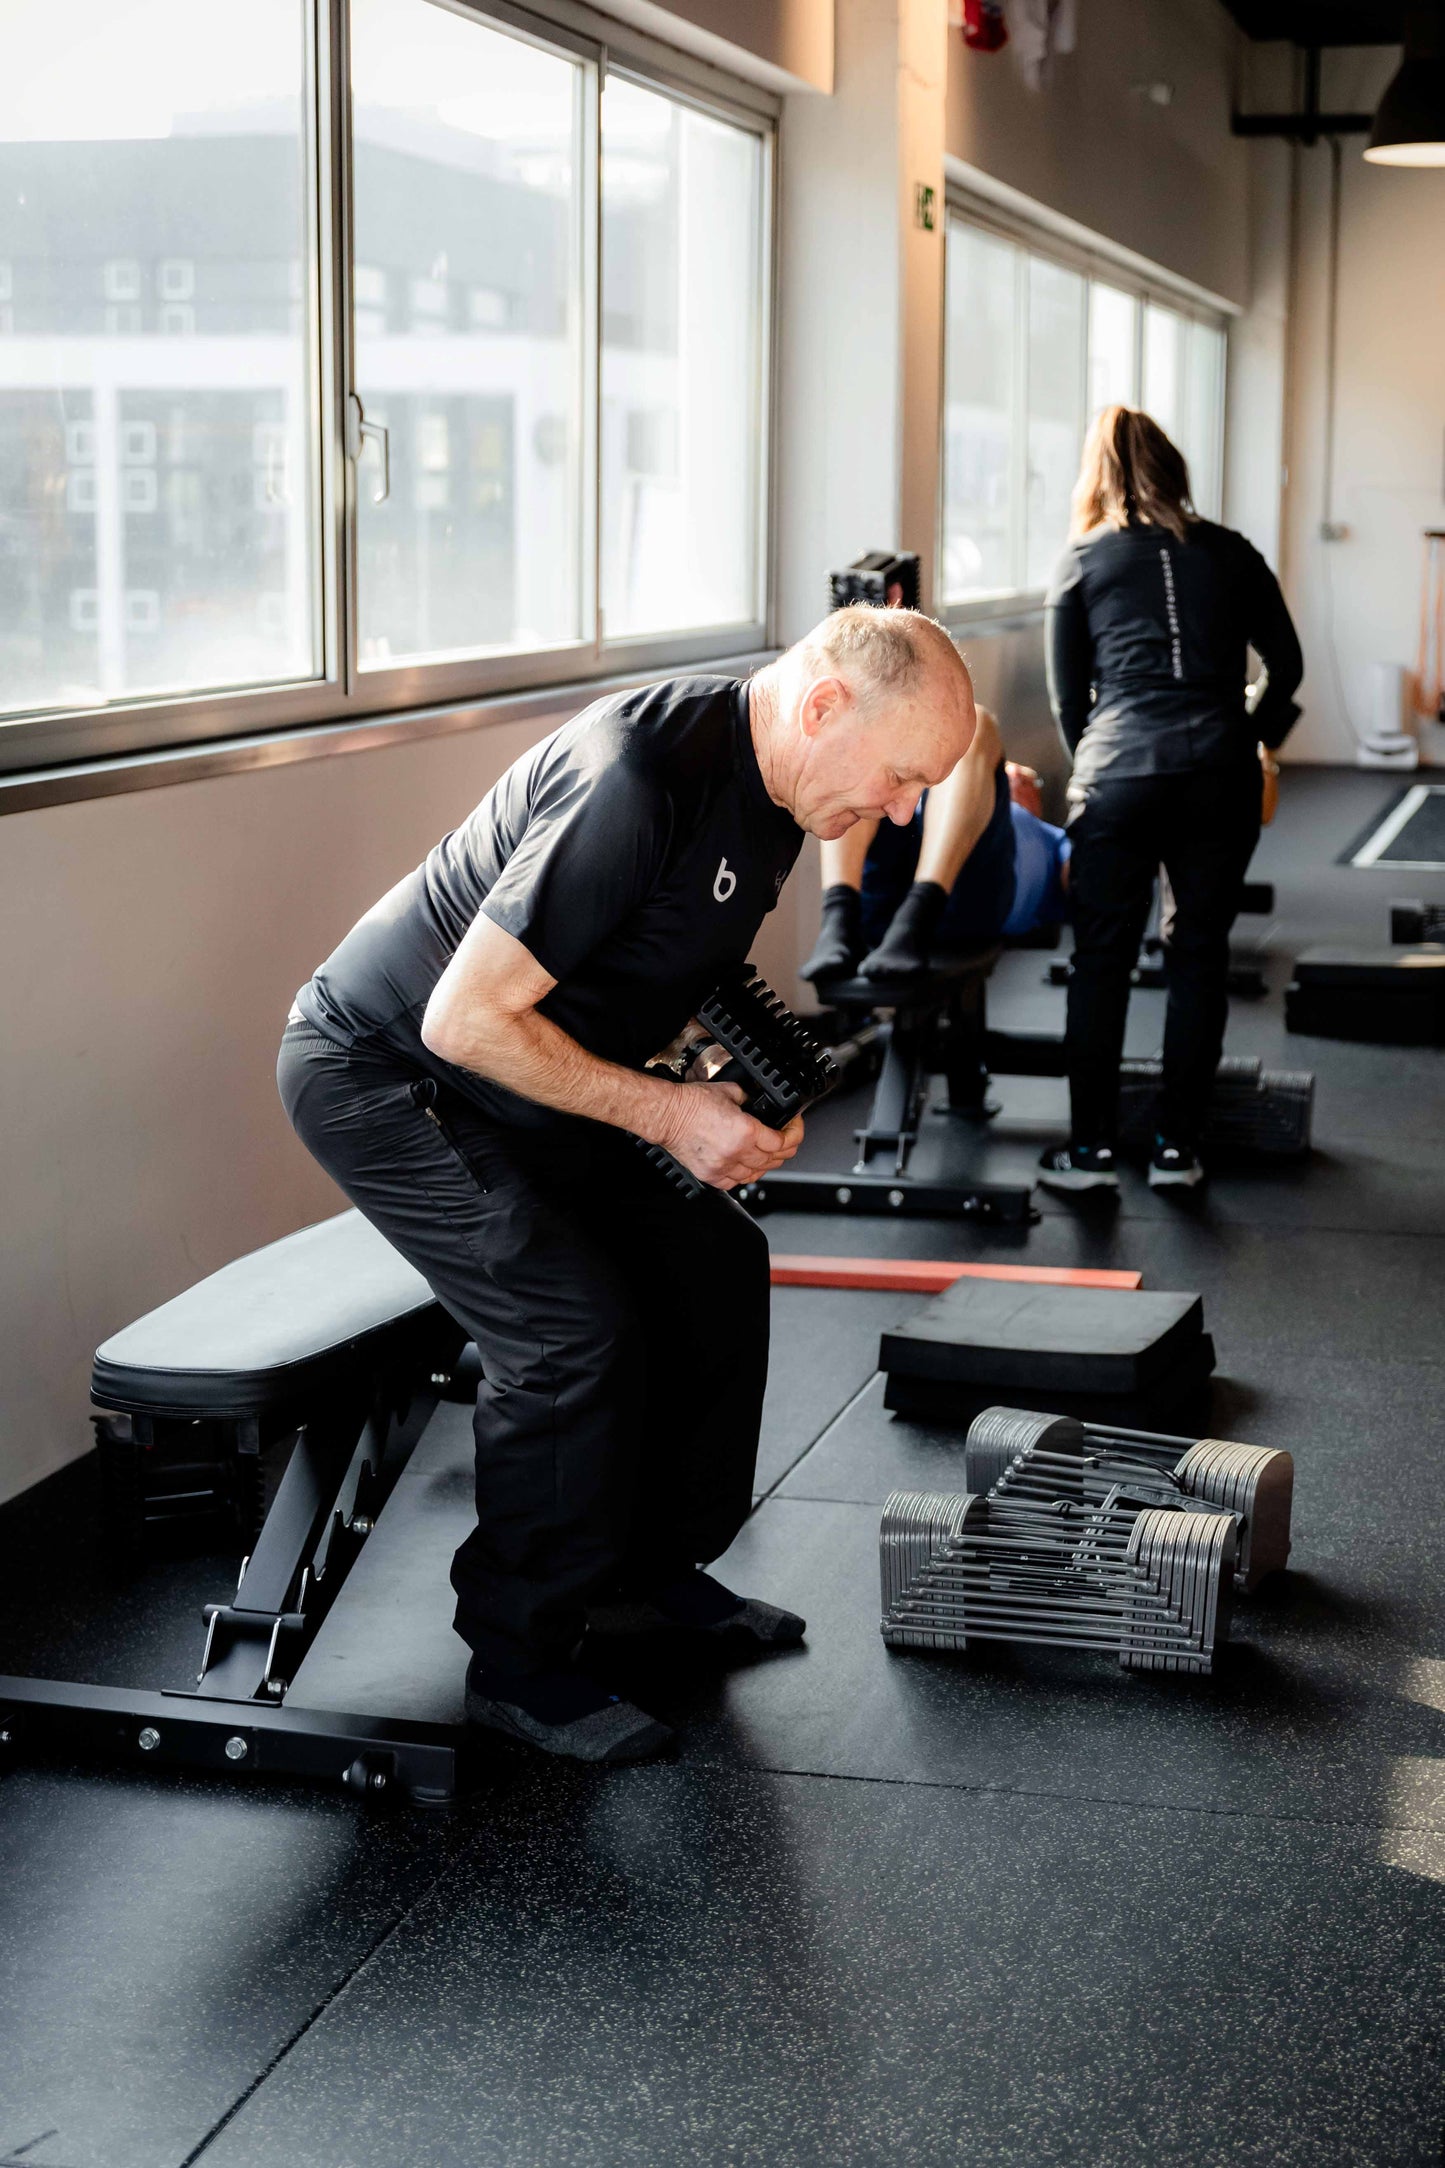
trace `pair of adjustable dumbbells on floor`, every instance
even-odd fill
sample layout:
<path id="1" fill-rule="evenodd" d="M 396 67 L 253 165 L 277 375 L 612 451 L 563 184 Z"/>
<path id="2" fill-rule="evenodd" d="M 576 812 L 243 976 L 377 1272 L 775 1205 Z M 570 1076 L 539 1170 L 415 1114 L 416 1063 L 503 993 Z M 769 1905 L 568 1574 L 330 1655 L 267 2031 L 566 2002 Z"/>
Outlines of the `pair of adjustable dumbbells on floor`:
<path id="1" fill-rule="evenodd" d="M 1252 1590 L 1288 1561 L 1293 1480 L 1292 1455 L 1239 1443 L 1129 1431 L 1019 1409 L 991 1408 L 976 1417 L 965 1442 L 963 1495 L 894 1493 L 884 1508 L 880 1539 L 883 1639 L 893 1648 L 961 1650 L 983 1642 L 1029 1643 L 1110 1653 L 1129 1670 L 1208 1673 L 1217 1648 L 1227 1637 L 1234 1594 Z"/>

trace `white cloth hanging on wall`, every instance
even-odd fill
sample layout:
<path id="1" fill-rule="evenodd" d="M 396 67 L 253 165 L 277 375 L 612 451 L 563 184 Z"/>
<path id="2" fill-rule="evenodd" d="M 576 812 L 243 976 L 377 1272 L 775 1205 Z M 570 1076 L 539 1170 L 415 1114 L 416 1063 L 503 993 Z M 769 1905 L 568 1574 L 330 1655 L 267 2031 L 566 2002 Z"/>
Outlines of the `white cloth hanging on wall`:
<path id="1" fill-rule="evenodd" d="M 1011 41 L 1019 65 L 1029 88 L 1036 91 L 1047 86 L 1054 54 L 1074 52 L 1077 40 L 1077 0 L 1010 0 L 1008 18 Z"/>

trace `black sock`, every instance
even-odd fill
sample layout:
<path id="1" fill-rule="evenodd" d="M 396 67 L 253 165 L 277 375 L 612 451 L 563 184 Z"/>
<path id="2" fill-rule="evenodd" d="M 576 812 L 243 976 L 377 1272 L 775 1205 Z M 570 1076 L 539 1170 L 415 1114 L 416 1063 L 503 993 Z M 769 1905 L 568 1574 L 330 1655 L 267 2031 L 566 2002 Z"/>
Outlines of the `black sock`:
<path id="1" fill-rule="evenodd" d="M 743 1608 L 744 1600 L 700 1569 L 694 1569 L 648 1589 L 649 1599 L 672 1621 L 679 1625 L 700 1628 L 713 1627 L 732 1617 Z"/>
<path id="2" fill-rule="evenodd" d="M 555 1726 L 575 1722 L 618 1702 L 619 1696 L 568 1665 L 523 1674 L 488 1669 L 474 1656 L 468 1672 L 468 1686 L 476 1693 L 489 1700 L 520 1708 L 539 1723 Z"/>
<path id="3" fill-rule="evenodd" d="M 862 952 L 862 899 L 858 890 L 841 883 L 827 888 L 822 898 L 822 923 L 813 953 L 801 969 L 800 976 L 814 983 L 852 976 Z"/>
<path id="4" fill-rule="evenodd" d="M 877 979 L 918 974 L 927 968 L 934 935 L 948 899 L 947 892 L 935 881 L 915 881 L 898 907 L 884 939 L 860 965 L 861 975 Z"/>

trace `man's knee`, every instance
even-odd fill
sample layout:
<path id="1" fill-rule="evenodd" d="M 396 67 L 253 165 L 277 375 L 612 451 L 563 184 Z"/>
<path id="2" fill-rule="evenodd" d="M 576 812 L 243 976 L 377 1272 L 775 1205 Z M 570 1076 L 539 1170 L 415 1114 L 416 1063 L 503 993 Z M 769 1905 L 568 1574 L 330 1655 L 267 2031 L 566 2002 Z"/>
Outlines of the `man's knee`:
<path id="1" fill-rule="evenodd" d="M 767 1238 L 760 1224 L 732 1196 L 719 1194 L 712 1206 L 707 1234 L 708 1247 L 722 1269 L 746 1281 L 767 1277 L 770 1252 Z"/>
<path id="2" fill-rule="evenodd" d="M 743 1320 L 765 1324 L 770 1296 L 769 1247 L 765 1233 L 743 1208 L 724 1194 L 711 1193 L 696 1201 L 692 1213 L 697 1233 L 674 1261 L 680 1300 L 666 1306 L 673 1326 L 710 1338 L 723 1324 L 734 1331 Z"/>

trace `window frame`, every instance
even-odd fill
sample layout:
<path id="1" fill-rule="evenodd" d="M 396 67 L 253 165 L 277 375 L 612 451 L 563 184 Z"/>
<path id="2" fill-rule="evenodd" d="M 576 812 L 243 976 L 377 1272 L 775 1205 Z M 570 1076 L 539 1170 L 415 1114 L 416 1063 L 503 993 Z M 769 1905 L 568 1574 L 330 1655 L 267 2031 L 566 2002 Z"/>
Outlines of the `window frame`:
<path id="1" fill-rule="evenodd" d="M 779 96 L 570 0 L 428 0 L 452 13 L 570 57 L 585 68 L 578 242 L 583 284 L 580 372 L 584 622 L 592 629 L 574 643 L 362 670 L 358 660 L 357 505 L 371 474 L 346 449 L 353 380 L 354 214 L 349 53 L 350 0 L 303 0 L 306 227 L 305 333 L 310 367 L 310 478 L 316 517 L 311 587 L 319 654 L 317 674 L 266 684 L 138 696 L 89 707 L 41 706 L 0 716 L 0 777 L 287 732 L 360 725 L 403 715 L 575 688 L 763 651 L 773 646 L 777 225 Z M 754 481 L 753 614 L 749 620 L 608 640 L 600 616 L 601 92 L 611 72 L 755 134 L 761 147 L 755 385 L 759 424 Z"/>
<path id="2" fill-rule="evenodd" d="M 1142 390 L 1146 305 L 1162 306 L 1190 323 L 1200 322 L 1224 335 L 1215 449 L 1219 472 L 1211 478 L 1222 492 L 1227 453 L 1227 407 L 1233 315 L 1227 307 L 1186 282 L 1124 254 L 1072 241 L 951 181 L 945 193 L 945 252 L 953 225 L 962 223 L 1013 245 L 1019 253 L 1015 271 L 1012 477 L 1017 496 L 1013 509 L 1016 561 L 1027 566 L 1028 259 L 1035 256 L 1082 276 L 1085 281 L 1082 348 L 1083 408 L 1087 427 L 1090 300 L 1096 283 L 1127 294 L 1134 301 L 1133 374 L 1136 400 Z M 939 592 L 935 605 L 940 620 L 951 632 L 990 627 L 1001 630 L 1036 622 L 1042 613 L 1047 588 L 1021 586 L 1002 592 L 995 590 L 974 599 L 949 601 Z M 945 399 L 940 398 L 939 479 L 935 564 L 943 566 L 946 535 L 945 449 L 947 421 Z M 945 358 L 949 328 L 944 308 L 943 337 Z"/>

